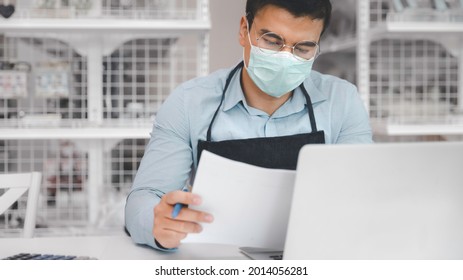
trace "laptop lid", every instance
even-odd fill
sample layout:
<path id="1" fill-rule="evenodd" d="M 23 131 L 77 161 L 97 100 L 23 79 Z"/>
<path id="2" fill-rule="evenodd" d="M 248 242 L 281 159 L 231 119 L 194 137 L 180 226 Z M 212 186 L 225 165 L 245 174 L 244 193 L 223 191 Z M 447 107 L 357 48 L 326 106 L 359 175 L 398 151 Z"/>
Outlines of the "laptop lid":
<path id="1" fill-rule="evenodd" d="M 350 145 L 306 145 L 300 152 L 283 259 L 463 259 L 463 142 L 434 142 L 432 143 L 409 143 Z"/>

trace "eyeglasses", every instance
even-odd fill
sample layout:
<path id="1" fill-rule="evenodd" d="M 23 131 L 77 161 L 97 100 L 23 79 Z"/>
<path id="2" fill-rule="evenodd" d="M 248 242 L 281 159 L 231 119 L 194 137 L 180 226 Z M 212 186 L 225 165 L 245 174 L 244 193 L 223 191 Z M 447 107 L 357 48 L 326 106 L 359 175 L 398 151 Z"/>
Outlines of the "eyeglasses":
<path id="1" fill-rule="evenodd" d="M 273 32 L 267 32 L 260 36 L 257 40 L 257 47 L 263 52 L 269 54 L 273 54 L 277 53 L 281 51 L 286 47 L 291 48 L 293 56 L 297 59 L 301 61 L 305 61 L 309 60 L 314 59 L 319 55 L 320 49 L 318 43 L 311 41 L 303 41 L 299 42 L 292 46 L 285 45 L 285 40 L 279 35 Z"/>

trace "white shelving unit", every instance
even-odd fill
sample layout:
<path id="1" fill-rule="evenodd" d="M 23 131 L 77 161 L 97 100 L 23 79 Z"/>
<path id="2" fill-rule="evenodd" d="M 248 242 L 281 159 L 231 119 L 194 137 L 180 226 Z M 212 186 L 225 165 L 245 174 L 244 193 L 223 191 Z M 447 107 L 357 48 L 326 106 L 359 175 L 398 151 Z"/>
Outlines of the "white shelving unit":
<path id="1" fill-rule="evenodd" d="M 463 135 L 463 2 L 454 0 L 444 1 L 435 0 L 431 1 L 415 0 L 405 1 L 372 0 L 368 1 L 357 1 L 357 19 L 358 43 L 357 48 L 358 86 L 368 108 L 375 134 L 394 136 L 414 136 L 435 135 L 448 136 Z"/>
<path id="2" fill-rule="evenodd" d="M 123 203 L 144 150 L 158 108 L 174 87 L 187 80 L 208 73 L 210 18 L 208 0 L 157 0 L 129 1 L 109 0 L 83 1 L 87 6 L 71 6 L 69 1 L 34 1 L 18 0 L 15 14 L 10 19 L 0 19 L 0 61 L 16 64 L 27 64 L 30 69 L 25 71 L 28 83 L 26 96 L 11 97 L 0 94 L 0 166 L 0 172 L 17 172 L 35 170 L 44 172 L 39 223 L 45 228 L 37 230 L 43 234 L 89 233 L 114 226 L 119 229 L 122 225 Z M 20 206 L 0 220 L 0 231 L 10 229 L 11 217 L 22 210 Z M 49 84 L 57 80 L 69 89 L 56 93 Z M 43 6 L 45 2 L 56 3 L 52 6 Z"/>

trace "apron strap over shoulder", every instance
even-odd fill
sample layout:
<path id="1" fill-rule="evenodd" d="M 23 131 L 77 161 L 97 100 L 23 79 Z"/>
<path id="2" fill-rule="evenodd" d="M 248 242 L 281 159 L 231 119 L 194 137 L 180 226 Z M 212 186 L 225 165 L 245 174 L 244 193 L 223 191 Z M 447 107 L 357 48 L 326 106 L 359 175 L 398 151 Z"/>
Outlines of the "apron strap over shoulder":
<path id="1" fill-rule="evenodd" d="M 301 84 L 300 87 L 306 99 L 307 103 L 308 112 L 312 130 L 312 132 L 316 132 L 318 131 L 315 119 L 314 111 L 311 100 L 310 96 L 305 88 L 303 84 Z"/>
<path id="2" fill-rule="evenodd" d="M 211 134 L 212 126 L 219 111 L 222 105 L 224 100 L 225 94 L 233 77 L 236 72 L 244 66 L 244 61 L 242 61 L 232 70 L 227 78 L 226 82 L 221 99 L 220 103 L 217 109 L 214 114 L 208 129 L 207 134 L 207 141 L 211 141 Z"/>

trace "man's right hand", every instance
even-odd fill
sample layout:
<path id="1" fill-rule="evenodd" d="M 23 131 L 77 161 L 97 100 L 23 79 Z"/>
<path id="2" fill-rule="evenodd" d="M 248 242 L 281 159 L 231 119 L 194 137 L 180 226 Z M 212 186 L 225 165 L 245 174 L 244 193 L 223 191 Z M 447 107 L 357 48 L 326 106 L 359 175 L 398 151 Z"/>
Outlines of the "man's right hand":
<path id="1" fill-rule="evenodd" d="M 198 233 L 202 231 L 202 226 L 198 223 L 203 222 L 209 223 L 213 221 L 213 217 L 211 214 L 200 211 L 190 209 L 187 207 L 183 207 L 176 218 L 172 218 L 173 209 L 175 204 L 180 203 L 187 205 L 201 205 L 201 198 L 197 195 L 190 192 L 174 191 L 164 195 L 159 204 L 154 207 L 154 213 L 153 236 L 160 245 L 165 248 L 174 248 L 179 246 L 181 241 L 190 233 Z"/>

